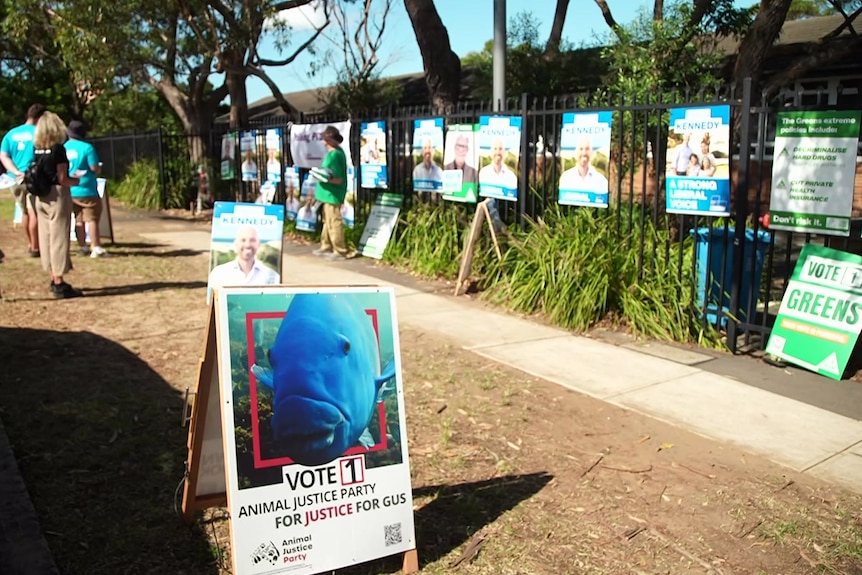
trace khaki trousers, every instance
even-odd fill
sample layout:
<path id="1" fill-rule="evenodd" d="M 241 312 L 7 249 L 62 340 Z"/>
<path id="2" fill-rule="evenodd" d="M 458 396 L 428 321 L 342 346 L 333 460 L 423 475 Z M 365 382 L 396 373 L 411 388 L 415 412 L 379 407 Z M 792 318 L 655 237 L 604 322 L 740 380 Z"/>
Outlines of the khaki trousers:
<path id="1" fill-rule="evenodd" d="M 343 219 L 341 213 L 341 205 L 323 203 L 323 226 L 321 234 L 321 249 L 327 251 L 331 250 L 338 254 L 345 255 L 348 253 L 344 235 Z"/>
<path id="2" fill-rule="evenodd" d="M 55 184 L 47 195 L 42 197 L 36 197 L 36 210 L 38 221 L 38 229 L 41 263 L 44 270 L 55 276 L 62 276 L 72 269 L 72 264 L 69 251 L 71 227 L 72 202 L 69 189 Z"/>

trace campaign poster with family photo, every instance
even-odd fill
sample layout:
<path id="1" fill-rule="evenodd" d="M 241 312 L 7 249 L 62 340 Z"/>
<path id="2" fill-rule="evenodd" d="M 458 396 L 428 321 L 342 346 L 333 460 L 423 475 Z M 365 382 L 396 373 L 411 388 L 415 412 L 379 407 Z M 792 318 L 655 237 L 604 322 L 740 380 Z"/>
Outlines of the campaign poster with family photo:
<path id="1" fill-rule="evenodd" d="M 236 174 L 236 164 L 235 160 L 236 148 L 236 132 L 230 132 L 222 136 L 221 147 L 221 154 L 220 175 L 223 180 L 231 180 L 235 178 Z"/>
<path id="2" fill-rule="evenodd" d="M 609 190 L 608 175 L 611 135 L 612 112 L 608 111 L 587 113 L 564 113 L 561 130 L 560 149 L 562 168 L 559 184 L 558 202 L 563 205 L 589 206 L 607 209 L 609 200 Z"/>
<path id="3" fill-rule="evenodd" d="M 220 289 L 216 309 L 220 390 L 234 573 L 259 575 L 285 572 L 322 573 L 414 549 L 415 538 L 399 338 L 394 289 L 370 287 L 276 287 Z"/>
<path id="4" fill-rule="evenodd" d="M 441 192 L 443 183 L 443 148 L 444 144 L 443 131 L 443 118 L 432 118 L 430 119 L 418 119 L 414 121 L 413 142 L 412 146 L 414 166 L 412 177 L 414 191 L 423 192 Z"/>
<path id="5" fill-rule="evenodd" d="M 478 152 L 475 136 L 479 125 L 469 124 L 451 124 L 447 127 L 444 157 L 443 185 L 442 190 L 444 200 L 474 203 L 478 201 Z"/>
<path id="6" fill-rule="evenodd" d="M 286 199 L 285 201 L 286 219 L 289 221 L 295 221 L 300 204 L 301 191 L 299 169 L 294 166 L 289 166 L 284 168 L 284 178 Z"/>
<path id="7" fill-rule="evenodd" d="M 340 145 L 345 154 L 347 165 L 352 167 L 353 163 L 350 147 L 350 139 L 351 121 L 342 121 L 341 122 L 310 124 L 292 124 L 289 133 L 289 143 L 291 156 L 296 167 L 305 168 L 320 167 L 327 153 L 326 146 L 321 134 L 328 126 L 332 126 L 338 130 L 343 139 Z"/>
<path id="8" fill-rule="evenodd" d="M 280 205 L 268 205 L 249 203 L 215 202 L 213 213 L 209 274 L 207 285 L 207 300 L 210 301 L 212 287 L 250 285 L 268 285 L 280 283 L 281 260 L 283 237 L 284 207 Z"/>
<path id="9" fill-rule="evenodd" d="M 480 196 L 512 201 L 518 201 L 518 169 L 521 141 L 521 118 L 513 116 L 481 116 L 479 124 L 478 142 L 479 150 L 479 182 Z"/>
<path id="10" fill-rule="evenodd" d="M 242 132 L 240 139 L 240 148 L 242 161 L 240 170 L 241 174 L 241 180 L 245 182 L 253 182 L 258 180 L 258 169 L 256 161 L 256 155 L 257 149 L 256 136 L 254 131 Z"/>
<path id="11" fill-rule="evenodd" d="M 669 213 L 720 216 L 728 216 L 730 212 L 730 164 L 729 160 L 730 140 L 730 105 L 693 108 L 674 108 L 670 110 L 669 134 L 668 138 L 670 143 L 667 154 L 666 177 L 666 208 Z"/>
<path id="12" fill-rule="evenodd" d="M 385 122 L 381 121 L 361 123 L 360 148 L 360 173 L 361 187 L 372 189 L 387 189 L 386 126 Z"/>
<path id="13" fill-rule="evenodd" d="M 277 184 L 282 181 L 282 144 L 281 129 L 278 128 L 266 129 L 265 142 L 267 156 L 266 173 L 266 180 L 273 183 Z"/>

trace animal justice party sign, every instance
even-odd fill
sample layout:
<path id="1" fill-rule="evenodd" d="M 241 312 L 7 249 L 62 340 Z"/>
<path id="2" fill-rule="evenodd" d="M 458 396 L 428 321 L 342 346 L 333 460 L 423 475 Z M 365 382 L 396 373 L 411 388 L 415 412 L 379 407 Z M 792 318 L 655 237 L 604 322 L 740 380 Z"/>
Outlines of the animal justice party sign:
<path id="1" fill-rule="evenodd" d="M 394 292 L 387 288 L 304 288 L 273 286 L 256 288 L 222 288 L 217 294 L 218 363 L 232 536 L 235 574 L 322 573 L 416 548 L 397 324 Z"/>

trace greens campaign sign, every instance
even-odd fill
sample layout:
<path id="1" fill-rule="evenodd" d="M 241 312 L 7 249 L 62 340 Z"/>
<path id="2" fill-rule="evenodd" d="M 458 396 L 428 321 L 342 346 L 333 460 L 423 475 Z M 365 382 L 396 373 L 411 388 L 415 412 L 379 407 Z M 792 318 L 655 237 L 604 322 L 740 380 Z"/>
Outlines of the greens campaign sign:
<path id="1" fill-rule="evenodd" d="M 354 287 L 305 288 L 272 286 L 260 288 L 222 288 L 216 294 L 217 363 L 232 545 L 233 572 L 237 575 L 273 575 L 279 573 L 324 573 L 415 548 L 412 497 L 395 298 L 392 288 Z"/>
<path id="2" fill-rule="evenodd" d="M 377 259 L 381 259 L 398 219 L 403 199 L 400 194 L 385 192 L 378 194 L 372 207 L 359 242 L 358 251 L 361 255 Z"/>
<path id="3" fill-rule="evenodd" d="M 516 201 L 518 196 L 518 167 L 521 143 L 521 118 L 514 116 L 480 116 L 478 140 L 480 158 L 479 183 L 481 196 Z"/>
<path id="4" fill-rule="evenodd" d="M 563 163 L 559 186 L 559 203 L 565 205 L 575 205 L 607 208 L 609 195 L 607 174 L 611 135 L 612 112 L 605 111 L 596 113 L 564 113 L 561 131 L 561 155 Z"/>
<path id="5" fill-rule="evenodd" d="M 473 124 L 450 124 L 447 129 L 444 157 L 443 187 L 442 188 L 444 200 L 475 203 L 478 196 L 478 157 L 475 136 L 478 126 Z"/>
<path id="6" fill-rule="evenodd" d="M 430 119 L 418 119 L 414 121 L 413 146 L 413 154 L 415 166 L 412 173 L 413 187 L 415 191 L 424 192 L 441 192 L 443 183 L 442 161 L 444 140 L 443 135 L 443 118 L 432 118 Z"/>
<path id="7" fill-rule="evenodd" d="M 862 257 L 829 248 L 806 244 L 803 248 L 784 296 L 766 348 L 766 352 L 831 378 L 841 379 L 860 332 L 862 324 Z"/>
<path id="8" fill-rule="evenodd" d="M 855 176 L 860 117 L 860 111 L 778 112 L 773 167 L 769 227 L 778 230 L 809 232 L 830 235 L 849 235 Z"/>
<path id="9" fill-rule="evenodd" d="M 385 189 L 388 187 L 387 182 L 386 130 L 385 121 L 361 123 L 360 146 L 360 173 L 361 187 Z"/>
<path id="10" fill-rule="evenodd" d="M 675 108 L 670 111 L 669 140 L 676 144 L 668 150 L 666 170 L 666 208 L 669 213 L 674 213 L 719 216 L 726 216 L 730 214 L 729 126 L 730 106 L 723 105 L 697 108 Z"/>

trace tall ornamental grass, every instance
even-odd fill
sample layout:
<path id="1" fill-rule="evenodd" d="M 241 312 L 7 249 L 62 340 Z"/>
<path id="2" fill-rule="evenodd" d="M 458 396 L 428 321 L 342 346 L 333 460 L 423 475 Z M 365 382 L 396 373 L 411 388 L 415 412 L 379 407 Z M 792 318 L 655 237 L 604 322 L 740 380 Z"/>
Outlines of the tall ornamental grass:
<path id="1" fill-rule="evenodd" d="M 583 332 L 603 322 L 629 327 L 635 334 L 665 341 L 692 342 L 711 347 L 720 346 L 720 335 L 690 313 L 690 296 L 693 292 L 691 239 L 682 244 L 670 241 L 669 231 L 656 229 L 649 217 L 629 229 L 617 230 L 616 215 L 611 211 L 580 209 L 563 211 L 555 207 L 537 221 L 530 221 L 526 230 L 511 229 L 502 261 L 483 250 L 477 271 L 483 275 L 483 298 L 519 313 L 543 315 L 550 323 L 578 332 Z"/>
<path id="2" fill-rule="evenodd" d="M 384 255 L 384 260 L 398 267 L 407 268 L 412 272 L 425 277 L 455 279 L 458 273 L 464 237 L 468 234 L 473 211 L 468 212 L 464 206 L 438 201 L 414 204 L 410 209 L 401 212 Z"/>

